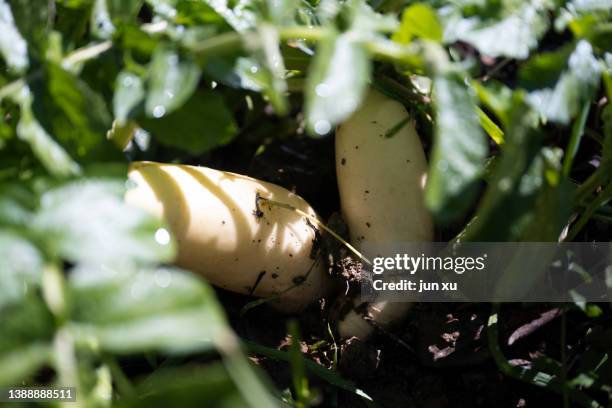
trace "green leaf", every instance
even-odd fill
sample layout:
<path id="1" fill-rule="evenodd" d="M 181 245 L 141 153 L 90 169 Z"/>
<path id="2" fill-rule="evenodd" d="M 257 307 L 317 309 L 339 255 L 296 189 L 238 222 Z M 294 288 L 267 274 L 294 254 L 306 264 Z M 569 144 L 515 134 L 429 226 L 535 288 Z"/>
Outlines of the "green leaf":
<path id="1" fill-rule="evenodd" d="M 522 96 L 518 93 L 514 98 L 512 111 L 510 117 L 510 125 L 506 131 L 506 142 L 501 147 L 501 155 L 496 163 L 489 181 L 488 187 L 480 203 L 475 216 L 466 229 L 464 239 L 468 241 L 489 242 L 515 241 L 521 237 L 526 227 L 533 222 L 533 209 L 539 193 L 545 184 L 545 162 L 543 156 L 539 156 L 541 137 L 540 133 L 535 130 L 535 116 L 522 101 Z"/>
<path id="2" fill-rule="evenodd" d="M 115 83 L 115 90 L 113 98 L 113 110 L 115 119 L 123 126 L 127 123 L 128 119 L 136 116 L 136 109 L 143 101 L 145 97 L 144 85 L 142 79 L 137 75 L 127 71 L 122 71 L 117 77 Z"/>
<path id="3" fill-rule="evenodd" d="M 171 261 L 174 256 L 174 242 L 168 240 L 168 234 L 159 221 L 137 209 L 126 205 L 121 198 L 125 188 L 120 181 L 84 180 L 72 182 L 46 192 L 41 196 L 41 208 L 32 221 L 31 227 L 46 243 L 49 250 L 69 261 L 99 267 L 103 265 L 110 267 L 132 262 L 144 262 Z"/>
<path id="4" fill-rule="evenodd" d="M 0 386 L 16 385 L 31 375 L 43 365 L 51 361 L 50 344 L 54 329 L 52 317 L 39 297 L 29 293 L 21 302 L 8 305 L 0 308 L 0 353 Z"/>
<path id="5" fill-rule="evenodd" d="M 20 119 L 16 130 L 19 138 L 29 144 L 33 152 L 50 173 L 56 176 L 65 176 L 80 174 L 80 168 L 57 142 L 48 134 L 35 117 L 32 111 L 32 96 L 28 87 L 23 87 L 13 99 L 20 105 Z"/>
<path id="6" fill-rule="evenodd" d="M 521 236 L 521 240 L 528 242 L 554 242 L 558 240 L 562 230 L 569 221 L 572 209 L 572 200 L 576 187 L 565 177 L 561 177 L 561 159 L 562 153 L 561 149 L 543 148 L 537 160 L 543 160 L 544 164 L 543 173 L 535 175 L 543 178 L 545 182 L 543 187 L 539 192 L 534 205 L 532 219 Z"/>
<path id="7" fill-rule="evenodd" d="M 508 119 L 508 115 L 512 106 L 512 92 L 509 88 L 498 82 L 491 81 L 486 83 L 481 83 L 474 81 L 472 85 L 476 92 L 478 98 L 485 107 L 493 112 L 505 127 L 509 126 Z"/>
<path id="8" fill-rule="evenodd" d="M 37 201 L 37 197 L 33 194 L 20 182 L 0 183 L 0 225 L 5 225 L 15 227 L 25 227 L 31 221 L 32 212 Z"/>
<path id="9" fill-rule="evenodd" d="M 229 25 L 235 30 L 239 32 L 244 32 L 255 27 L 256 26 L 257 14 L 254 9 L 252 0 L 236 0 L 232 1 L 228 0 L 211 0 L 207 2 L 218 14 L 222 16 Z"/>
<path id="10" fill-rule="evenodd" d="M 310 360 L 304 360 L 305 366 L 310 373 L 318 377 L 324 381 L 338 388 L 354 394 L 362 398 L 367 405 L 373 407 L 377 406 L 369 395 L 361 389 L 356 386 L 353 382 L 346 380 L 339 375 L 336 371 L 328 369 Z M 267 357 L 276 360 L 290 362 L 291 358 L 289 352 L 266 347 L 250 341 L 242 341 L 249 350 L 253 353 Z"/>
<path id="11" fill-rule="evenodd" d="M 161 46 L 154 52 L 150 67 L 149 78 L 148 92 L 145 104 L 145 111 L 147 115 L 155 118 L 159 118 L 171 113 L 179 108 L 186 102 L 196 89 L 198 84 L 201 72 L 199 67 L 192 59 L 181 56 L 177 50 L 165 46 Z"/>
<path id="12" fill-rule="evenodd" d="M 120 22 L 126 23 L 135 22 L 137 16 L 139 11 L 142 7 L 144 0 L 106 0 L 108 9 L 113 20 L 122 21 Z"/>
<path id="13" fill-rule="evenodd" d="M 612 8 L 612 0 L 573 0 L 568 4 L 579 12 L 589 12 L 601 10 L 604 11 L 610 11 Z"/>
<path id="14" fill-rule="evenodd" d="M 410 43 L 414 37 L 421 38 L 441 42 L 443 37 L 443 30 L 435 10 L 425 3 L 415 3 L 406 8 L 402 15 L 401 24 L 398 30 L 393 34 L 392 39 L 397 42 L 404 44 Z"/>
<path id="15" fill-rule="evenodd" d="M 563 124 L 567 124 L 579 111 L 585 102 L 591 98 L 599 82 L 601 66 L 598 60 L 594 57 L 591 45 L 582 39 L 576 46 L 568 61 L 568 68 L 561 76 L 554 88 L 547 88 L 531 91 L 527 97 L 527 102 L 547 120 Z"/>
<path id="16" fill-rule="evenodd" d="M 27 51 L 27 44 L 15 25 L 13 15 L 9 6 L 4 0 L 0 0 L 0 31 L 3 35 L 0 35 L 0 53 L 4 59 L 8 67 L 17 72 L 22 72 L 28 67 L 29 63 Z"/>
<path id="17" fill-rule="evenodd" d="M 7 0 L 12 9 L 14 20 L 20 33 L 27 41 L 30 54 L 41 56 L 46 47 L 48 39 L 48 35 L 53 22 L 52 9 L 48 0 Z"/>
<path id="18" fill-rule="evenodd" d="M 92 337 L 103 350 L 122 354 L 156 350 L 164 352 L 179 353 L 208 350 L 212 348 L 219 335 L 226 330 L 226 322 L 214 296 L 214 291 L 202 280 L 184 271 L 169 268 L 153 269 L 142 269 L 132 272 L 125 269 L 118 270 L 110 268 L 96 269 L 79 268 L 70 278 L 69 288 L 73 306 L 73 330 L 77 339 L 85 341 Z"/>
<path id="19" fill-rule="evenodd" d="M 474 98 L 463 83 L 460 76 L 453 74 L 439 75 L 434 80 L 434 101 L 436 109 L 436 120 L 435 139 L 428 178 L 426 193 L 426 204 L 436 218 L 442 222 L 447 222 L 464 213 L 472 203 L 477 191 L 478 183 L 484 171 L 484 163 L 487 152 L 487 139 L 482 131 L 474 102 Z"/>
<path id="20" fill-rule="evenodd" d="M 94 3 L 91 15 L 91 19 L 90 23 L 91 31 L 94 37 L 100 39 L 110 39 L 114 33 L 116 29 L 112 21 L 111 15 L 108 8 L 107 0 L 94 0 Z"/>
<path id="21" fill-rule="evenodd" d="M 483 54 L 493 57 L 503 56 L 512 58 L 525 59 L 529 56 L 530 51 L 536 47 L 540 38 L 548 29 L 549 23 L 546 11 L 549 3 L 540 0 L 531 2 L 514 2 L 520 6 L 512 10 L 506 10 L 500 17 L 484 20 L 475 16 L 466 18 L 456 15 L 446 21 L 445 28 L 445 41 L 448 43 L 460 40 L 470 43 Z"/>
<path id="22" fill-rule="evenodd" d="M 0 286 L 0 311 L 7 304 L 14 303 L 22 300 L 27 293 L 38 287 L 42 276 L 43 259 L 38 249 L 25 239 L 14 233 L 0 230 L 0 260 L 0 281 L 3 283 Z"/>
<path id="23" fill-rule="evenodd" d="M 299 3 L 297 0 L 265 0 L 264 4 L 265 6 L 265 11 L 264 13 L 270 22 L 278 26 L 283 25 L 290 25 L 295 23 L 295 17 Z"/>
<path id="24" fill-rule="evenodd" d="M 237 127 L 231 114 L 225 105 L 223 98 L 219 93 L 212 91 L 198 90 L 180 109 L 159 119 L 145 119 L 140 122 L 143 127 L 150 132 L 163 144 L 180 148 L 194 154 L 200 154 L 218 146 L 226 144 L 231 141 L 237 132 Z"/>
<path id="25" fill-rule="evenodd" d="M 248 396 L 241 397 L 235 384 L 221 363 L 212 363 L 205 366 L 196 366 L 165 369 L 156 371 L 140 384 L 136 388 L 135 396 L 131 398 L 123 398 L 116 404 L 120 408 L 164 408 L 170 406 L 192 407 L 201 405 L 204 401 L 210 407 L 243 408 L 250 407 Z"/>
<path id="26" fill-rule="evenodd" d="M 33 82 L 32 87 L 34 94 L 33 107 L 36 117 L 45 128 L 49 132 L 75 157 L 83 157 L 106 142 L 106 133 L 111 127 L 111 118 L 104 100 L 101 96 L 90 88 L 87 83 L 56 65 L 49 64 L 40 78 Z"/>
<path id="27" fill-rule="evenodd" d="M 178 24 L 187 25 L 208 25 L 206 26 L 215 25 L 220 26 L 224 25 L 225 21 L 221 15 L 209 4 L 205 2 L 186 0 L 179 0 L 176 6 L 177 14 L 175 22 Z"/>
<path id="28" fill-rule="evenodd" d="M 309 73 L 306 91 L 306 114 L 308 127 L 313 134 L 324 135 L 331 131 L 332 127 L 349 117 L 359 105 L 364 95 L 371 72 L 371 66 L 368 54 L 363 44 L 350 32 L 338 35 L 331 34 L 320 42 Z"/>
<path id="29" fill-rule="evenodd" d="M 21 384 L 24 379 L 32 375 L 43 366 L 52 363 L 52 349 L 50 344 L 42 343 L 33 343 L 19 348 L 15 350 L 11 350 L 10 353 L 0 354 L 0 386 L 13 386 Z"/>
<path id="30" fill-rule="evenodd" d="M 257 26 L 257 31 L 253 33 L 245 38 L 247 48 L 250 49 L 258 63 L 263 86 L 262 91 L 271 104 L 274 108 L 277 114 L 282 115 L 286 114 L 289 108 L 286 94 L 287 90 L 287 85 L 285 79 L 285 70 L 283 58 L 279 46 L 279 35 L 277 29 L 269 24 L 262 23 Z"/>
<path id="31" fill-rule="evenodd" d="M 571 46 L 564 46 L 560 49 L 552 52 L 545 52 L 533 56 L 520 67 L 518 78 L 518 83 L 520 86 L 530 90 L 546 87 L 554 87 L 567 65 L 567 61 L 572 52 L 575 47 Z"/>

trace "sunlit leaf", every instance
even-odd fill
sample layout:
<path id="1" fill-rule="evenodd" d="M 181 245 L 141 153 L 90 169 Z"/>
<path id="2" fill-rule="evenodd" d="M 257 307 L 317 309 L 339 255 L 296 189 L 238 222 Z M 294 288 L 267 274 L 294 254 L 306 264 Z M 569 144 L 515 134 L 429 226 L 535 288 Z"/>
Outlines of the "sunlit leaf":
<path id="1" fill-rule="evenodd" d="M 33 152 L 50 173 L 57 176 L 65 176 L 79 174 L 80 168 L 57 142 L 48 134 L 35 117 L 31 107 L 32 96 L 28 87 L 23 87 L 14 98 L 16 102 L 20 105 L 20 118 L 17 128 L 17 133 L 18 137 L 29 144 Z"/>
<path id="2" fill-rule="evenodd" d="M 401 24 L 397 32 L 394 33 L 392 39 L 400 43 L 409 43 L 415 37 L 441 42 L 443 35 L 443 30 L 440 22 L 434 9 L 424 3 L 415 3 L 405 9 L 402 15 Z"/>
<path id="3" fill-rule="evenodd" d="M 159 118 L 171 113 L 180 107 L 186 102 L 196 89 L 200 76 L 200 70 L 197 64 L 193 61 L 180 55 L 177 50 L 165 47 L 160 47 L 154 53 L 150 68 L 149 88 L 145 104 L 145 110 L 147 115 L 155 118 Z"/>
<path id="4" fill-rule="evenodd" d="M 337 36 L 332 34 L 320 42 L 308 78 L 308 82 L 306 90 L 306 112 L 308 127 L 314 134 L 325 135 L 337 124 L 348 117 L 359 105 L 365 92 L 371 69 L 368 54 L 363 45 L 352 33 L 345 33 Z M 347 70 L 348 65 L 352 68 Z"/>
<path id="5" fill-rule="evenodd" d="M 567 124 L 578 112 L 581 108 L 583 103 L 590 98 L 598 83 L 601 70 L 601 66 L 598 60 L 594 57 L 591 45 L 583 40 L 578 43 L 575 50 L 570 56 L 568 62 L 568 68 L 560 77 L 554 88 L 548 88 L 532 91 L 527 97 L 527 102 L 546 119 L 552 121 Z"/>
<path id="6" fill-rule="evenodd" d="M 279 46 L 279 34 L 275 27 L 268 24 L 261 23 L 258 27 L 257 31 L 251 36 L 246 36 L 246 42 L 247 46 L 252 52 L 258 63 L 260 72 L 259 76 L 262 83 L 262 91 L 276 111 L 280 115 L 286 114 L 288 110 L 287 91 L 287 85 L 285 79 L 285 70 L 283 58 Z"/>
<path id="7" fill-rule="evenodd" d="M 124 269 L 118 270 L 111 268 L 91 269 L 83 268 L 76 271 L 70 280 L 70 289 L 74 307 L 74 327 L 78 338 L 85 340 L 89 337 L 95 338 L 102 349 L 119 353 L 129 353 L 153 350 L 172 352 L 185 352 L 210 349 L 215 346 L 213 342 L 226 326 L 221 310 L 216 302 L 213 290 L 201 280 L 184 271 L 168 268 L 153 269 L 149 268 L 129 272 Z"/>
<path id="8" fill-rule="evenodd" d="M 43 75 L 32 83 L 32 90 L 34 95 L 33 108 L 36 117 L 43 127 L 70 152 L 73 157 L 83 157 L 107 141 L 105 136 L 111 125 L 111 117 L 104 99 L 84 81 L 54 64 L 50 64 L 45 67 Z"/>
<path id="9" fill-rule="evenodd" d="M 445 30 L 445 40 L 449 42 L 460 40 L 467 42 L 473 45 L 483 54 L 494 57 L 502 56 L 521 59 L 527 58 L 531 50 L 536 47 L 540 38 L 546 31 L 549 25 L 546 9 L 548 5 L 545 1 L 538 0 L 533 2 L 521 2 L 519 7 L 498 19 L 482 20 L 479 16 L 467 17 L 454 16 L 446 21 Z"/>
<path id="10" fill-rule="evenodd" d="M 46 192 L 41 196 L 41 209 L 32 221 L 32 228 L 47 240 L 50 249 L 67 260 L 96 266 L 105 265 L 120 265 L 131 262 L 150 262 L 171 260 L 174 255 L 173 241 L 157 239 L 156 234 L 163 227 L 159 221 L 124 203 L 121 196 L 124 190 L 122 183 L 111 181 L 87 181 L 73 182 Z"/>
<path id="11" fill-rule="evenodd" d="M 27 44 L 15 25 L 13 15 L 9 6 L 4 0 L 0 0 L 0 34 L 0 53 L 3 57 L 7 65 L 16 72 L 20 72 L 26 69 L 29 65 L 27 50 Z"/>
<path id="12" fill-rule="evenodd" d="M 5 305 L 22 300 L 26 293 L 27 293 L 39 285 L 41 277 L 43 265 L 42 255 L 35 246 L 27 240 L 14 233 L 0 230 L 0 277 L 2 284 L 0 287 L 0 311 Z"/>
<path id="13" fill-rule="evenodd" d="M 8 0 L 8 3 L 11 7 L 15 23 L 19 31 L 28 43 L 28 49 L 31 54 L 42 54 L 47 44 L 48 36 L 52 22 L 52 9 L 49 4 L 49 0 Z"/>
<path id="14" fill-rule="evenodd" d="M 22 301 L 4 307 L 0 306 L 0 350 L 0 386 L 16 385 L 31 375 L 43 365 L 49 363 L 51 358 L 51 340 L 54 328 L 52 318 L 50 314 L 39 297 L 29 296 Z"/>
<path id="15" fill-rule="evenodd" d="M 94 3 L 92 11 L 90 24 L 92 33 L 96 38 L 103 39 L 108 39 L 112 37 L 116 29 L 112 21 L 112 18 L 108 9 L 107 0 L 94 0 Z"/>
<path id="16" fill-rule="evenodd" d="M 135 116 L 136 107 L 144 100 L 145 92 L 142 79 L 137 75 L 123 70 L 117 77 L 115 83 L 115 91 L 113 99 L 113 110 L 115 119 L 123 126 L 129 118 Z"/>
<path id="17" fill-rule="evenodd" d="M 49 364 L 52 359 L 52 349 L 50 344 L 42 343 L 34 343 L 15 350 L 11 350 L 8 354 L 0 354 L 0 386 L 13 386 L 21 383 L 24 378 L 28 378 L 44 365 Z"/>

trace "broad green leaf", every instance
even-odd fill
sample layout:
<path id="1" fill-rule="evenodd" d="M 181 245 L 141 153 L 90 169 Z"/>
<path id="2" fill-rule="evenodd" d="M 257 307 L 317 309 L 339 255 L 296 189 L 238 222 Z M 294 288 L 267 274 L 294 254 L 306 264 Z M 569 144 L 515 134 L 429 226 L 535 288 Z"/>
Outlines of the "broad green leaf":
<path id="1" fill-rule="evenodd" d="M 402 15 L 401 24 L 399 28 L 392 37 L 393 40 L 403 44 L 411 42 L 414 37 L 426 39 L 441 42 L 443 37 L 443 30 L 440 22 L 434 9 L 424 3 L 415 3 L 406 8 Z"/>
<path id="2" fill-rule="evenodd" d="M 0 0 L 0 34 L 0 53 L 4 59 L 8 67 L 17 72 L 22 72 L 28 67 L 29 63 L 27 51 L 27 44 L 15 25 L 13 15 L 9 6 L 4 0 Z"/>
<path id="3" fill-rule="evenodd" d="M 609 12 L 612 8 L 612 0 L 573 0 L 569 2 L 569 5 L 579 12 L 586 12 L 599 11 L 599 10 L 603 11 L 607 11 Z"/>
<path id="4" fill-rule="evenodd" d="M 399 27 L 399 23 L 397 17 L 393 14 L 382 14 L 374 10 L 367 2 L 359 0 L 353 0 L 345 3 L 344 6 L 349 15 L 350 26 L 354 34 L 364 39 L 369 39 L 377 37 L 381 33 L 394 33 Z"/>
<path id="5" fill-rule="evenodd" d="M 122 196 L 124 189 L 122 182 L 83 180 L 73 182 L 46 192 L 41 196 L 41 208 L 32 221 L 31 227 L 41 238 L 45 239 L 49 250 L 69 261 L 98 267 L 104 265 L 109 267 L 134 262 L 142 262 L 171 261 L 174 255 L 174 242 L 169 239 L 169 235 L 159 221 L 135 208 L 127 206 L 123 201 Z"/>
<path id="6" fill-rule="evenodd" d="M 142 79 L 137 75 L 127 71 L 122 71 L 117 77 L 115 83 L 115 90 L 113 98 L 113 110 L 115 119 L 119 122 L 120 125 L 125 125 L 129 118 L 135 117 L 136 109 L 143 101 L 145 96 L 145 93 Z"/>
<path id="7" fill-rule="evenodd" d="M 49 31 L 53 22 L 52 9 L 48 0 L 8 0 L 8 4 L 10 5 L 17 28 L 28 44 L 30 54 L 37 54 L 40 58 L 47 45 Z"/>
<path id="8" fill-rule="evenodd" d="M 22 300 L 26 293 L 31 292 L 34 288 L 38 287 L 42 276 L 43 262 L 42 256 L 38 249 L 27 240 L 12 232 L 0 230 L 0 277 L 2 284 L 0 287 L 0 311 L 5 305 Z"/>
<path id="9" fill-rule="evenodd" d="M 518 84 L 523 87 L 529 90 L 546 87 L 553 87 L 559 79 L 567 65 L 567 61 L 574 48 L 573 46 L 565 46 L 560 49 L 552 52 L 545 52 L 532 56 L 529 60 L 522 64 L 518 74 Z"/>
<path id="10" fill-rule="evenodd" d="M 37 294 L 29 293 L 21 302 L 8 305 L 0 309 L 0 331 L 3 335 L 0 338 L 0 355 L 26 344 L 50 340 L 54 330 L 54 323 L 51 315 L 41 298 Z"/>
<path id="11" fill-rule="evenodd" d="M 470 43 L 479 50 L 482 54 L 494 57 L 507 57 L 521 59 L 526 59 L 529 55 L 530 51 L 536 47 L 540 38 L 546 31 L 549 25 L 547 11 L 548 3 L 541 0 L 536 1 L 515 3 L 521 5 L 517 8 L 496 18 L 484 20 L 476 16 L 466 18 L 455 15 L 447 20 L 445 26 L 445 42 L 452 42 L 460 40 Z"/>
<path id="12" fill-rule="evenodd" d="M 524 230 L 533 220 L 533 210 L 539 192 L 545 184 L 545 161 L 538 154 L 540 150 L 541 136 L 535 129 L 535 116 L 524 104 L 520 95 L 515 95 L 513 102 L 513 108 L 510 115 L 510 124 L 506 131 L 506 142 L 501 147 L 501 156 L 496 163 L 489 181 L 487 189 L 481 201 L 474 218 L 467 227 L 467 231 L 464 237 L 467 241 L 492 242 L 514 241 L 520 238 Z"/>
<path id="13" fill-rule="evenodd" d="M 531 91 L 527 97 L 527 101 L 544 119 L 563 124 L 567 124 L 578 112 L 586 101 L 591 98 L 599 82 L 601 66 L 598 60 L 594 57 L 591 45 L 582 39 L 576 46 L 575 50 L 569 57 L 567 70 L 563 73 L 554 88 L 547 88 Z"/>
<path id="14" fill-rule="evenodd" d="M 278 32 L 276 28 L 270 24 L 262 23 L 257 26 L 257 31 L 246 37 L 245 39 L 247 47 L 252 52 L 254 57 L 258 63 L 263 86 L 261 90 L 274 108 L 277 114 L 282 115 L 286 114 L 288 110 L 288 103 L 286 94 L 287 90 L 287 85 L 285 79 L 285 70 L 283 58 L 279 46 L 280 41 Z"/>
<path id="15" fill-rule="evenodd" d="M 140 27 L 132 25 L 120 25 L 116 37 L 115 42 L 127 51 L 131 53 L 133 57 L 147 61 L 155 51 L 159 41 L 151 35 L 142 30 Z"/>
<path id="16" fill-rule="evenodd" d="M 253 7 L 252 0 L 237 0 L 233 1 L 227 0 L 208 0 L 207 2 L 218 14 L 222 16 L 229 25 L 235 30 L 239 32 L 244 32 L 255 27 L 256 26 L 257 14 Z"/>
<path id="17" fill-rule="evenodd" d="M 299 4 L 298 0 L 265 0 L 264 4 L 265 6 L 265 15 L 270 22 L 278 26 L 281 25 L 289 25 L 294 24 L 297 8 Z"/>
<path id="18" fill-rule="evenodd" d="M 368 54 L 363 44 L 350 32 L 338 35 L 330 35 L 320 42 L 308 78 L 306 93 L 306 110 L 307 124 L 311 132 L 318 135 L 324 135 L 331 131 L 333 127 L 348 117 L 359 105 L 365 92 L 370 75 L 371 67 Z"/>
<path id="19" fill-rule="evenodd" d="M 90 25 L 93 36 L 99 39 L 110 39 L 114 33 L 116 29 L 112 21 L 112 18 L 108 8 L 108 0 L 94 0 L 93 10 L 92 8 Z"/>
<path id="20" fill-rule="evenodd" d="M 57 142 L 48 134 L 35 117 L 32 111 L 32 96 L 28 87 L 23 87 L 14 98 L 16 102 L 20 105 L 20 119 L 16 130 L 19 138 L 28 143 L 35 155 L 51 174 L 58 176 L 66 176 L 78 174 L 80 172 L 80 168 Z"/>
<path id="21" fill-rule="evenodd" d="M 541 149 L 539 156 L 536 160 L 542 160 L 545 165 L 541 174 L 536 174 L 536 177 L 543 177 L 544 185 L 539 192 L 535 202 L 531 221 L 522 233 L 521 240 L 528 242 L 557 242 L 563 228 L 569 221 L 572 209 L 572 198 L 576 187 L 566 178 L 561 175 L 561 161 L 562 153 L 561 149 L 546 148 Z"/>
<path id="22" fill-rule="evenodd" d="M 175 20 L 177 24 L 188 25 L 208 25 L 206 26 L 214 25 L 219 26 L 224 25 L 225 21 L 221 15 L 214 10 L 208 2 L 185 0 L 179 0 L 176 5 L 177 15 Z"/>
<path id="23" fill-rule="evenodd" d="M 113 20 L 117 20 L 125 23 L 134 22 L 145 0 L 106 0 L 108 9 Z"/>
<path id="24" fill-rule="evenodd" d="M 50 344 L 54 330 L 52 317 L 40 298 L 30 293 L 20 301 L 0 308 L 0 353 L 0 386 L 16 385 L 31 375 L 43 365 L 50 363 L 51 358 L 50 349 Z"/>
<path id="25" fill-rule="evenodd" d="M 473 202 L 484 167 L 487 150 L 487 140 L 481 128 L 473 97 L 459 76 L 454 74 L 440 75 L 434 79 L 434 100 L 436 112 L 436 120 L 435 139 L 426 189 L 426 204 L 436 218 L 446 223 L 464 213 Z"/>
<path id="26" fill-rule="evenodd" d="M 4 354 L 0 353 L 0 386 L 13 386 L 21 384 L 23 380 L 32 375 L 43 366 L 52 363 L 52 349 L 50 344 L 44 343 L 32 343 L 11 351 Z"/>
<path id="27" fill-rule="evenodd" d="M 148 268 L 131 272 L 124 268 L 120 270 L 111 268 L 94 269 L 80 268 L 70 277 L 69 288 L 73 305 L 73 328 L 76 338 L 85 341 L 95 340 L 103 350 L 119 353 L 131 353 L 156 350 L 166 352 L 188 352 L 208 350 L 214 346 L 214 341 L 226 330 L 226 323 L 212 289 L 200 279 L 184 271 L 167 268 L 156 269 Z"/>
<path id="28" fill-rule="evenodd" d="M 231 141 L 237 132 L 237 127 L 231 114 L 228 110 L 221 95 L 213 91 L 198 90 L 180 109 L 159 119 L 145 119 L 140 122 L 143 127 L 152 133 L 157 140 L 166 145 L 177 147 L 194 154 L 200 154 L 218 146 L 226 144 Z"/>
<path id="29" fill-rule="evenodd" d="M 0 224 L 17 228 L 27 226 L 31 218 L 32 213 L 37 202 L 37 198 L 35 194 L 31 193 L 22 183 L 18 182 L 0 183 Z"/>
<path id="30" fill-rule="evenodd" d="M 201 73 L 199 68 L 195 61 L 180 55 L 177 50 L 165 46 L 161 46 L 154 52 L 150 67 L 149 78 L 148 92 L 145 104 L 145 111 L 148 116 L 156 118 L 160 118 L 171 113 L 181 107 L 189 98 L 193 93 L 197 87 Z"/>
<path id="31" fill-rule="evenodd" d="M 201 405 L 204 400 L 207 406 L 225 408 L 241 408 L 252 407 L 249 400 L 249 396 L 241 396 L 234 382 L 222 364 L 217 362 L 202 366 L 183 367 L 160 370 L 156 371 L 144 381 L 137 386 L 135 396 L 131 398 L 125 398 L 118 402 L 118 408 L 164 408 L 170 406 L 191 407 Z"/>
<path id="32" fill-rule="evenodd" d="M 105 134 L 111 127 L 111 116 L 104 100 L 101 95 L 92 90 L 87 83 L 56 65 L 50 64 L 45 67 L 44 74 L 31 85 L 34 95 L 33 107 L 36 117 L 44 127 L 50 133 L 75 157 L 83 157 L 93 150 L 106 142 Z"/>
<path id="33" fill-rule="evenodd" d="M 54 24 L 53 28 L 56 32 L 61 33 L 62 41 L 66 46 L 66 49 L 70 50 L 76 48 L 88 28 L 91 18 L 91 0 L 84 1 L 67 1 L 55 2 L 56 11 Z"/>

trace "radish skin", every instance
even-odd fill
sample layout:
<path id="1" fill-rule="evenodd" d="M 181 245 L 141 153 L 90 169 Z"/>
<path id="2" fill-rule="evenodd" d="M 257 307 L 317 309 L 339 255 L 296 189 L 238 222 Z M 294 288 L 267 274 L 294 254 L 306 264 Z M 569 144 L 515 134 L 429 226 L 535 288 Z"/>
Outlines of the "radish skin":
<path id="1" fill-rule="evenodd" d="M 262 297 L 279 297 L 276 305 L 288 312 L 299 311 L 325 293 L 328 283 L 320 257 L 312 253 L 317 231 L 306 218 L 288 209 L 273 206 L 262 200 L 256 200 L 258 196 L 288 204 L 315 218 L 317 213 L 302 198 L 279 186 L 241 175 L 203 167 L 147 162 L 132 163 L 128 177 L 135 186 L 127 191 L 125 198 L 127 202 L 165 220 L 170 227 L 178 243 L 177 265 L 200 274 L 213 284 L 230 291 Z"/>
<path id="2" fill-rule="evenodd" d="M 336 130 L 336 168 L 343 216 L 347 223 L 352 243 L 359 248 L 363 242 L 378 243 L 423 242 L 431 241 L 433 236 L 432 222 L 424 203 L 424 189 L 427 167 L 425 154 L 413 121 L 402 104 L 375 91 L 371 90 L 358 110 Z M 385 327 L 406 314 L 411 303 L 392 303 L 381 301 L 367 304 L 365 316 L 373 320 L 376 326 Z M 338 331 L 342 337 L 354 336 L 363 339 L 369 336 L 373 330 L 373 325 L 365 320 L 363 312 L 357 312 L 354 307 L 338 324 Z"/>

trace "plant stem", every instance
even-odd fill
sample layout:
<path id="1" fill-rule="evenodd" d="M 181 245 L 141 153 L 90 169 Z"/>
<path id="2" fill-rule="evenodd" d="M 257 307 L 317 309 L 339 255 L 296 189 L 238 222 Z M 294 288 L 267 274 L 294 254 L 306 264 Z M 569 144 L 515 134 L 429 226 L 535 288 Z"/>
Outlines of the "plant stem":
<path id="1" fill-rule="evenodd" d="M 62 67 L 69 67 L 72 65 L 92 59 L 109 50 L 113 45 L 112 41 L 108 40 L 100 43 L 78 49 L 72 52 L 62 59 Z"/>
<path id="2" fill-rule="evenodd" d="M 582 138 L 588 115 L 590 108 L 590 100 L 584 103 L 579 115 L 576 119 L 572 128 L 570 139 L 563 162 L 562 172 L 565 176 L 569 176 L 573 162 Z"/>
<path id="3" fill-rule="evenodd" d="M 26 82 L 23 77 L 19 79 L 14 81 L 13 81 L 1 88 L 0 89 L 0 101 L 1 101 L 5 98 L 16 92 L 24 86 Z"/>
<path id="4" fill-rule="evenodd" d="M 562 388 L 563 408 L 569 408 L 570 406 L 569 393 L 567 381 L 567 364 L 566 345 L 567 321 L 566 314 L 566 310 L 563 308 L 561 316 L 561 332 L 560 336 L 561 348 L 561 378 Z"/>

